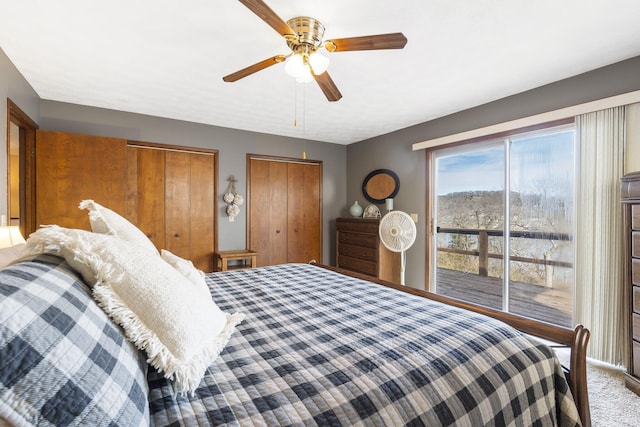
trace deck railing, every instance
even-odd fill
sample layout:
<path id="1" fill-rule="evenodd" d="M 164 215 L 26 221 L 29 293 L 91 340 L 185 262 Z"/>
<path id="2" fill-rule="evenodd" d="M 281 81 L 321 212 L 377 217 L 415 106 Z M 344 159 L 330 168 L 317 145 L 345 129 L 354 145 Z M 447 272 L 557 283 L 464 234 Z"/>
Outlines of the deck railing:
<path id="1" fill-rule="evenodd" d="M 445 247 L 437 247 L 438 252 L 444 252 L 478 257 L 478 274 L 482 276 L 488 276 L 489 259 L 505 259 L 503 254 L 489 252 L 489 236 L 495 236 L 500 237 L 504 236 L 504 231 L 495 229 L 464 229 L 437 227 L 437 233 L 444 234 L 474 235 L 478 236 L 477 250 L 467 250 Z M 546 256 L 542 259 L 538 258 L 511 256 L 508 258 L 512 261 L 543 265 L 545 266 L 545 285 L 551 287 L 552 267 L 561 267 L 572 268 L 574 263 L 568 262 L 553 260 Z M 513 238 L 519 238 L 543 240 L 566 241 L 572 241 L 572 236 L 565 233 L 557 233 L 526 231 L 510 231 L 509 236 Z"/>

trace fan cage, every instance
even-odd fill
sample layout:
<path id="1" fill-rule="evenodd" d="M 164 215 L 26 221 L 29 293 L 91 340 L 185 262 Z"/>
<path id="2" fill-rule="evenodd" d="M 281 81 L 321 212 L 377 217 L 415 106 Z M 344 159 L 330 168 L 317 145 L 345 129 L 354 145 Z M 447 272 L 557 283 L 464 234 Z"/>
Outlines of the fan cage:
<path id="1" fill-rule="evenodd" d="M 379 230 L 380 239 L 387 249 L 396 252 L 401 252 L 411 247 L 415 241 L 416 235 L 416 228 L 415 224 L 410 216 L 404 212 L 400 211 L 393 211 L 386 214 L 382 219 L 380 223 Z"/>

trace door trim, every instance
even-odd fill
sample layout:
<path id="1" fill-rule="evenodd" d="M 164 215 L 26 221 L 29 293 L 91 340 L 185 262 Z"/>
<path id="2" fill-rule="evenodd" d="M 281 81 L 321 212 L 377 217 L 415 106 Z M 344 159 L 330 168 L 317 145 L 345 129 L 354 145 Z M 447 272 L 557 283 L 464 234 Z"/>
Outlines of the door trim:
<path id="1" fill-rule="evenodd" d="M 7 179 L 6 183 L 7 187 L 7 213 L 10 212 L 10 168 L 9 164 L 10 158 L 10 124 L 13 123 L 20 128 L 20 157 L 19 161 L 20 165 L 20 197 L 20 232 L 26 237 L 36 230 L 35 211 L 35 150 L 36 130 L 40 128 L 37 123 L 33 120 L 9 98 L 7 98 L 6 146 L 7 154 Z"/>

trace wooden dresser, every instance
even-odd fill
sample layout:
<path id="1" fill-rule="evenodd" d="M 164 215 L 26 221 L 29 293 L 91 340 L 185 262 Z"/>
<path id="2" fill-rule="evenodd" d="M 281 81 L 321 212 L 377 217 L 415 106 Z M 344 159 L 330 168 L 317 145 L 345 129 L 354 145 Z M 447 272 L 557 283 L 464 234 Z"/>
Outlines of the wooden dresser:
<path id="1" fill-rule="evenodd" d="M 625 376 L 625 383 L 628 388 L 640 395 L 640 171 L 626 175 L 622 178 L 621 195 L 621 200 L 623 204 L 624 224 L 625 266 L 626 271 L 625 278 L 627 293 L 628 308 L 627 312 L 629 329 L 628 338 L 629 347 L 627 363 L 627 372 Z"/>
<path id="2" fill-rule="evenodd" d="M 380 218 L 336 218 L 336 267 L 360 273 L 384 280 L 400 283 L 401 263 L 400 253 L 390 251 L 381 243 L 378 233 Z"/>

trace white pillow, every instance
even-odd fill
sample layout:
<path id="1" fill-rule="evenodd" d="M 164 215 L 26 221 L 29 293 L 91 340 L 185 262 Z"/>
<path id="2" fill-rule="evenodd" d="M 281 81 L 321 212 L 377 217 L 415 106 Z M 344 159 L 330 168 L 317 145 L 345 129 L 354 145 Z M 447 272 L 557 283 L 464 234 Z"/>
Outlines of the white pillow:
<path id="1" fill-rule="evenodd" d="M 113 235 L 125 240 L 153 250 L 157 253 L 157 250 L 151 241 L 142 231 L 129 221 L 115 212 L 91 200 L 82 200 L 79 206 L 80 209 L 87 209 L 89 212 L 89 219 L 93 232 L 97 233 Z"/>
<path id="2" fill-rule="evenodd" d="M 28 238 L 26 250 L 32 253 L 52 252 L 61 254 L 73 268 L 79 267 L 79 271 L 93 288 L 93 296 L 106 313 L 122 326 L 128 339 L 147 353 L 148 362 L 170 379 L 174 379 L 178 393 L 192 392 L 197 388 L 207 368 L 217 357 L 228 341 L 236 325 L 245 317 L 238 313 L 231 315 L 222 312 L 213 301 L 209 292 L 200 286 L 195 286 L 152 251 L 130 243 L 113 236 L 54 226 L 38 229 Z"/>
<path id="3" fill-rule="evenodd" d="M 165 249 L 162 249 L 160 253 L 163 260 L 165 261 L 183 275 L 183 276 L 196 285 L 204 287 L 208 290 L 205 280 L 205 276 L 204 272 L 198 269 L 193 265 L 192 261 L 184 259 L 176 255 Z"/>

